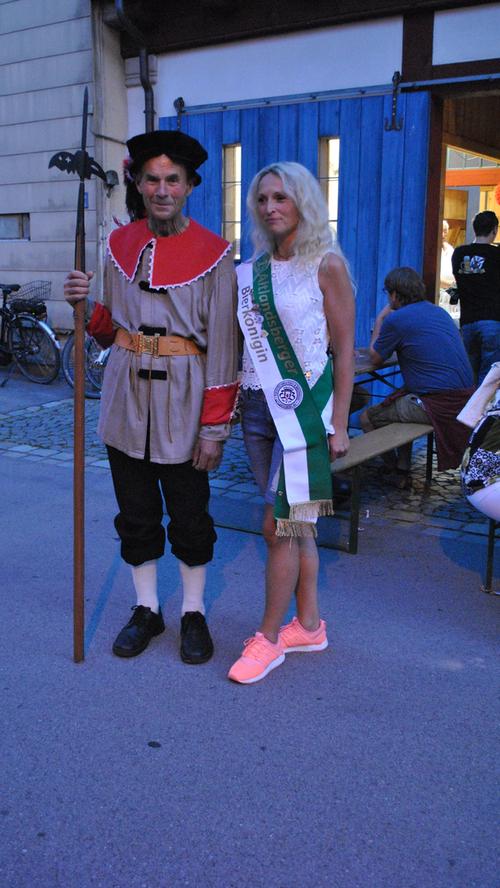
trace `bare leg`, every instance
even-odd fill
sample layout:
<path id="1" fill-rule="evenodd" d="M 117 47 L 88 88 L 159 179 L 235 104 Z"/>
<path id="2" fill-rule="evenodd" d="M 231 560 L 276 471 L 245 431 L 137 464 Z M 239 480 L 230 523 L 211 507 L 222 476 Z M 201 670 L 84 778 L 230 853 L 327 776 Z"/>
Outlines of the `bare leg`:
<path id="1" fill-rule="evenodd" d="M 398 457 L 397 462 L 397 468 L 402 471 L 406 472 L 410 472 L 411 465 L 412 447 L 412 442 L 408 442 L 410 443 L 400 446 L 397 450 Z"/>
<path id="2" fill-rule="evenodd" d="M 368 417 L 366 410 L 360 413 L 359 418 L 360 425 L 363 431 L 366 432 L 370 431 L 374 429 L 374 427 L 371 423 Z"/>
<path id="3" fill-rule="evenodd" d="M 381 454 L 382 460 L 388 469 L 394 470 L 398 462 L 398 451 L 394 449 L 385 453 Z M 366 411 L 363 411 L 359 416 L 360 425 L 364 433 L 370 432 L 375 429 L 369 419 Z M 411 458 L 411 448 L 410 450 L 410 460 Z M 404 457 L 403 462 L 404 464 Z"/>
<path id="4" fill-rule="evenodd" d="M 263 534 L 268 547 L 268 551 L 266 567 L 266 599 L 264 616 L 259 630 L 273 643 L 277 642 L 278 634 L 299 578 L 299 547 L 297 539 L 285 537 L 277 537 L 275 533 L 275 520 L 273 516 L 273 509 L 272 505 L 266 505 L 263 527 Z"/>
<path id="5" fill-rule="evenodd" d="M 300 538 L 277 537 L 275 533 L 275 523 L 272 506 L 266 505 L 263 529 L 264 537 L 268 546 L 268 554 L 266 568 L 266 600 L 264 616 L 259 630 L 272 642 L 276 643 L 279 631 L 295 590 L 297 601 L 297 616 L 303 627 L 311 631 L 318 628 L 320 622 L 317 597 L 317 583 L 319 559 L 314 537 Z"/>
<path id="6" fill-rule="evenodd" d="M 318 604 L 317 585 L 319 566 L 319 557 L 315 539 L 311 537 L 298 539 L 299 549 L 299 576 L 296 590 L 297 612 L 298 620 L 305 629 L 313 631 L 319 627 L 320 619 Z"/>

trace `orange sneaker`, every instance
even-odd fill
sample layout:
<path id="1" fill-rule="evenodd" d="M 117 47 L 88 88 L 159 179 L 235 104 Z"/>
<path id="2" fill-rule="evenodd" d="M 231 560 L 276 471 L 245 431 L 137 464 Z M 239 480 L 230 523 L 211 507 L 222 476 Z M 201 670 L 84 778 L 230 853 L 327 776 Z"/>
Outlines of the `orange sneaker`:
<path id="1" fill-rule="evenodd" d="M 295 616 L 291 622 L 281 627 L 279 637 L 284 653 L 294 652 L 299 651 L 303 652 L 320 651 L 325 649 L 328 645 L 328 641 L 326 633 L 326 625 L 325 621 L 321 620 L 318 629 L 313 631 L 306 630 Z"/>
<path id="2" fill-rule="evenodd" d="M 275 644 L 271 643 L 261 632 L 256 632 L 254 636 L 245 641 L 242 655 L 233 665 L 228 674 L 228 678 L 236 682 L 246 684 L 257 682 L 263 678 L 272 670 L 281 664 L 285 658 L 280 640 Z"/>

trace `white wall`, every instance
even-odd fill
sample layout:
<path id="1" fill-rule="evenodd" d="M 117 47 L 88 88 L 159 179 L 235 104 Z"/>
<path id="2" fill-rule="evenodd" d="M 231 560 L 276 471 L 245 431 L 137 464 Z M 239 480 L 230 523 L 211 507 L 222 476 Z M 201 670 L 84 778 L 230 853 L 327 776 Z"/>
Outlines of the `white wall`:
<path id="1" fill-rule="evenodd" d="M 257 39 L 158 56 L 158 82 L 155 88 L 155 107 L 158 117 L 176 114 L 172 102 L 180 95 L 188 106 L 342 89 L 390 84 L 394 71 L 401 69 L 402 47 L 402 19 L 388 18 L 380 21 L 326 28 L 281 36 Z M 141 87 L 129 88 L 129 134 L 144 131 L 144 95 Z"/>
<path id="2" fill-rule="evenodd" d="M 89 86 L 90 97 L 87 142 L 89 153 L 106 169 L 116 169 L 120 175 L 127 131 L 127 114 L 124 64 L 120 54 L 119 34 L 102 25 L 100 4 L 95 4 L 93 17 L 90 0 L 51 0 L 43 3 L 30 0 L 0 1 L 0 213 L 30 213 L 30 240 L 0 240 L 0 266 L 4 281 L 24 283 L 38 278 L 52 281 L 52 297 L 48 305 L 50 321 L 59 329 L 69 329 L 73 323 L 72 312 L 63 299 L 62 288 L 64 277 L 73 264 L 78 177 L 47 166 L 53 154 L 62 148 L 73 152 L 80 146 L 82 103 L 85 84 Z M 97 272 L 95 290 L 99 290 L 105 239 L 112 225 L 111 214 L 124 215 L 123 188 L 116 188 L 108 201 L 100 180 L 86 181 L 88 208 L 86 212 L 87 267 Z"/>
<path id="3" fill-rule="evenodd" d="M 72 314 L 62 299 L 62 283 L 66 272 L 73 263 L 75 217 L 78 178 L 54 168 L 48 170 L 48 162 L 56 151 L 63 149 L 74 151 L 81 139 L 81 118 L 84 87 L 89 84 L 92 105 L 92 44 L 90 0 L 52 0 L 42 3 L 31 0 L 0 3 L 0 159 L 1 213 L 30 213 L 30 240 L 0 240 L 0 265 L 4 281 L 24 283 L 38 278 L 52 281 L 52 298 L 48 304 L 50 320 L 57 326 L 68 327 L 72 322 Z M 95 182 L 91 181 L 86 187 L 90 210 L 87 214 L 88 240 L 90 254 L 96 237 L 95 214 Z M 94 153 L 94 142 L 90 117 L 88 138 L 89 152 Z"/>
<path id="4" fill-rule="evenodd" d="M 498 58 L 500 54 L 500 3 L 476 5 L 453 11 L 435 13 L 434 26 L 433 65 Z"/>

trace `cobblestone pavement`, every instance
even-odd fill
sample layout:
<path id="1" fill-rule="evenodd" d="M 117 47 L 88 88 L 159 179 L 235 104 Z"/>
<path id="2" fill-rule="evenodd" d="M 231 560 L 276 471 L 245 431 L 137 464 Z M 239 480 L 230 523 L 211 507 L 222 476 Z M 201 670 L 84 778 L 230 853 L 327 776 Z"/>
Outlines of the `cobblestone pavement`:
<path id="1" fill-rule="evenodd" d="M 371 521 L 387 521 L 402 525 L 416 525 L 419 531 L 428 534 L 451 535 L 485 535 L 487 531 L 487 520 L 468 505 L 461 493 L 457 470 L 435 474 L 430 492 L 424 490 L 425 468 L 425 443 L 415 448 L 413 463 L 413 486 L 409 492 L 391 489 L 378 473 L 379 462 L 375 460 L 365 468 L 362 484 L 361 526 Z M 42 460 L 68 467 L 72 465 L 72 441 L 73 403 L 71 397 L 21 409 L 0 413 L 0 454 L 13 459 Z M 223 461 L 218 471 L 211 476 L 212 494 L 244 501 L 261 502 L 261 498 L 250 471 L 242 443 L 240 426 L 235 426 L 231 440 L 226 443 Z M 100 402 L 87 400 L 85 448 L 87 467 L 89 471 L 109 470 L 105 449 L 95 433 Z"/>

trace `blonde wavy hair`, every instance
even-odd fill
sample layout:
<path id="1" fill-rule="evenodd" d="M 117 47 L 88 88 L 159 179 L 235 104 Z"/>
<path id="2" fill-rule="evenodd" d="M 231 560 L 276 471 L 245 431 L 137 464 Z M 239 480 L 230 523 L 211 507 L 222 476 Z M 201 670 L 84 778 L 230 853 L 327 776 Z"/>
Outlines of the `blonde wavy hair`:
<path id="1" fill-rule="evenodd" d="M 247 206 L 252 224 L 251 237 L 254 247 L 254 259 L 263 253 L 272 255 L 275 245 L 273 239 L 262 225 L 258 211 L 258 196 L 260 181 L 270 172 L 282 180 L 284 193 L 294 201 L 300 218 L 294 248 L 295 256 L 305 261 L 321 258 L 326 252 L 331 252 L 341 257 L 348 268 L 346 260 L 328 221 L 328 207 L 318 182 L 308 169 L 296 162 L 277 162 L 263 168 L 253 178 L 247 196 Z"/>

